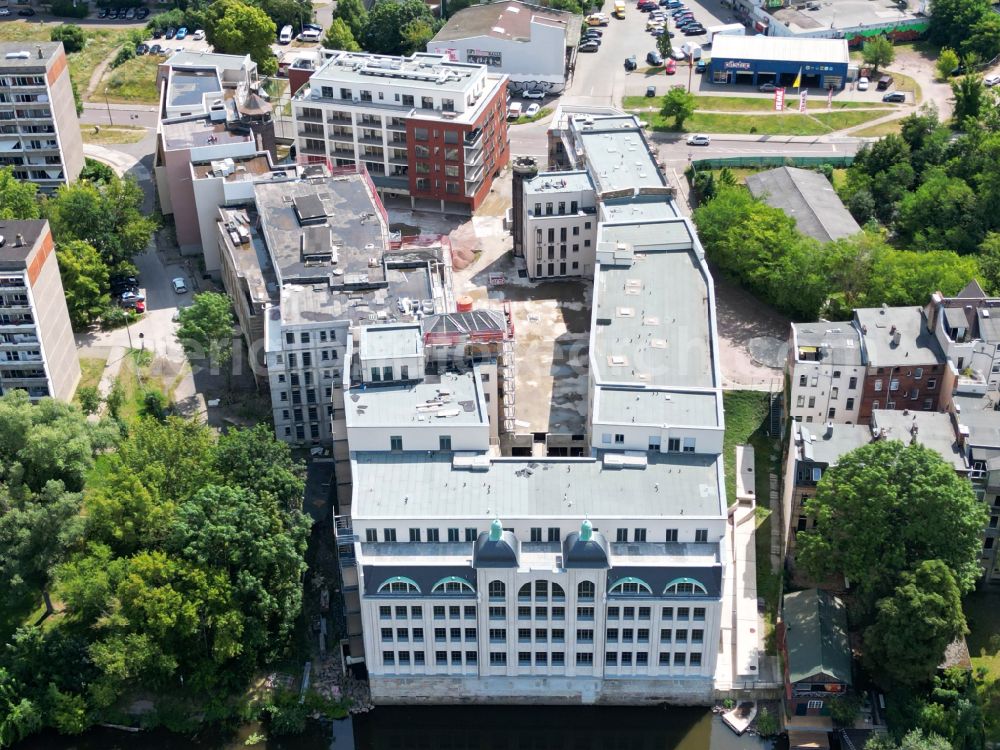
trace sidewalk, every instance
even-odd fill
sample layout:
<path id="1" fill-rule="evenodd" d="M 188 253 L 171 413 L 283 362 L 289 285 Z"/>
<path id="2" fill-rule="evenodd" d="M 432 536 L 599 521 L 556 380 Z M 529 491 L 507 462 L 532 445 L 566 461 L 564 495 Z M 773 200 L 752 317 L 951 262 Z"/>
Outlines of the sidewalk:
<path id="1" fill-rule="evenodd" d="M 151 177 L 149 170 L 132 155 L 95 144 L 83 144 L 83 150 L 85 156 L 106 164 L 112 168 L 118 176 L 123 176 L 128 173 L 135 177 L 139 182 L 150 181 Z"/>

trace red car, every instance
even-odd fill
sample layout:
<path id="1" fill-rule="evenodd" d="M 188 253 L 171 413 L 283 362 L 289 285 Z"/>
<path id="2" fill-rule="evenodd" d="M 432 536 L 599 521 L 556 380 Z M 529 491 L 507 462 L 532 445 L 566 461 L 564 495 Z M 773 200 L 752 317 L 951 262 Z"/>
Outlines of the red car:
<path id="1" fill-rule="evenodd" d="M 136 312 L 140 314 L 144 313 L 145 309 L 145 304 L 143 300 L 137 300 L 135 307 Z"/>
<path id="2" fill-rule="evenodd" d="M 674 75 L 676 72 L 676 63 L 674 59 L 671 58 L 667 60 L 665 68 L 665 73 L 668 75 Z"/>

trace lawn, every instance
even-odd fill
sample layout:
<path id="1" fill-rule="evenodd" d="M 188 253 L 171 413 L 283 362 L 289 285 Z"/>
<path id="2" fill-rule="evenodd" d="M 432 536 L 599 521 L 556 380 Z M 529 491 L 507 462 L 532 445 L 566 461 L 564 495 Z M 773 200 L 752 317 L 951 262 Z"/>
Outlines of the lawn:
<path id="1" fill-rule="evenodd" d="M 551 114 L 553 110 L 550 108 L 541 108 L 538 113 L 530 117 L 523 115 L 511 123 L 515 125 L 526 124 L 535 122 Z"/>
<path id="2" fill-rule="evenodd" d="M 80 381 L 77 387 L 77 395 L 83 387 L 97 387 L 103 374 L 106 364 L 106 359 L 99 357 L 80 357 L 79 361 L 82 373 Z"/>
<path id="3" fill-rule="evenodd" d="M 812 116 L 833 130 L 840 130 L 856 126 L 875 119 L 891 114 L 893 110 L 879 109 L 867 110 L 820 112 L 813 113 Z"/>
<path id="4" fill-rule="evenodd" d="M 67 55 L 71 78 L 76 85 L 78 92 L 83 96 L 89 84 L 90 77 L 97 66 L 122 44 L 129 30 L 124 28 L 83 26 L 87 42 L 83 50 Z M 48 41 L 54 24 L 13 20 L 7 20 L 0 24 L 0 41 Z"/>
<path id="5" fill-rule="evenodd" d="M 735 447 L 746 444 L 759 433 L 762 437 L 766 425 L 768 413 L 768 394 L 763 392 L 749 391 L 733 391 L 724 393 L 725 430 L 723 452 L 725 472 L 726 492 L 729 504 L 735 503 L 735 478 L 736 474 Z M 762 480 L 766 491 L 767 469 L 765 465 L 765 472 L 757 472 L 756 479 L 758 486 Z M 756 487 L 759 497 L 762 488 Z M 761 457 L 757 456 L 755 461 L 759 462 Z"/>
<path id="6" fill-rule="evenodd" d="M 130 126 L 111 126 L 101 125 L 99 131 L 95 130 L 95 126 L 85 125 L 81 127 L 81 135 L 84 143 L 107 145 L 138 143 L 147 133 L 146 128 Z"/>
<path id="7" fill-rule="evenodd" d="M 821 135 L 831 131 L 826 126 L 809 116 L 795 113 L 776 115 L 748 115 L 695 112 L 685 123 L 684 131 L 689 132 L 771 135 Z M 665 118 L 658 113 L 649 113 L 637 112 L 636 114 L 647 120 L 654 131 L 676 132 L 673 123 L 673 118 Z"/>
<path id="8" fill-rule="evenodd" d="M 766 112 L 773 111 L 774 103 L 773 96 L 758 97 L 696 96 L 696 109 L 703 110 L 733 112 Z M 625 96 L 623 100 L 623 106 L 628 109 L 654 108 L 658 111 L 662 106 L 664 97 Z M 874 106 L 870 103 L 860 102 L 833 102 L 833 110 L 848 109 L 857 109 Z M 821 106 L 825 109 L 826 97 L 808 97 L 809 104 L 817 108 Z"/>
<path id="9" fill-rule="evenodd" d="M 851 134 L 858 137 L 883 137 L 890 134 L 897 134 L 901 132 L 901 127 L 902 119 L 896 119 L 855 131 Z"/>
<path id="10" fill-rule="evenodd" d="M 103 98 L 106 90 L 108 101 L 120 103 L 139 103 L 156 104 L 159 100 L 159 94 L 156 84 L 157 67 L 162 60 L 157 56 L 147 55 L 133 58 L 117 68 L 107 71 L 94 93 L 98 99 Z"/>
<path id="11" fill-rule="evenodd" d="M 965 599 L 964 608 L 970 633 L 967 638 L 979 695 L 982 703 L 988 743 L 1000 743 L 1000 591 L 976 591 Z"/>

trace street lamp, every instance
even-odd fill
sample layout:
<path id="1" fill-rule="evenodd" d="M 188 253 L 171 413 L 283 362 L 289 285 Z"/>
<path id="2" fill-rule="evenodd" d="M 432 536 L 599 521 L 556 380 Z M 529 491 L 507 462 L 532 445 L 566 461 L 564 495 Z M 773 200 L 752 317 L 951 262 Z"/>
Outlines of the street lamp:
<path id="1" fill-rule="evenodd" d="M 104 93 L 109 120 L 109 124 L 113 126 L 112 114 L 109 102 L 108 95 L 108 87 L 106 86 L 104 90 Z"/>

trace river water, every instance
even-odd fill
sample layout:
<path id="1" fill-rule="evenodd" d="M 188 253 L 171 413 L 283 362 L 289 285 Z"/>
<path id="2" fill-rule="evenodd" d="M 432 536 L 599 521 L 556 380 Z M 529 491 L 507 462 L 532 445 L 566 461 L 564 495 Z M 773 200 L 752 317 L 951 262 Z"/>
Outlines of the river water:
<path id="1" fill-rule="evenodd" d="M 524 707 L 444 706 L 440 707 L 383 707 L 346 721 L 311 725 L 304 735 L 267 741 L 253 746 L 258 750 L 769 750 L 772 744 L 750 736 L 738 737 L 706 708 L 658 707 Z M 204 736 L 194 739 L 159 731 L 133 734 L 107 729 L 96 729 L 76 738 L 47 733 L 20 743 L 14 750 L 220 750 L 235 750 L 246 747 L 245 741 L 257 727 L 248 725 L 233 737 Z"/>

